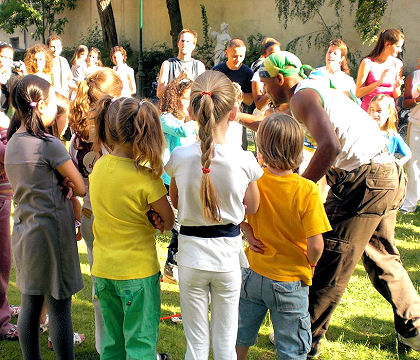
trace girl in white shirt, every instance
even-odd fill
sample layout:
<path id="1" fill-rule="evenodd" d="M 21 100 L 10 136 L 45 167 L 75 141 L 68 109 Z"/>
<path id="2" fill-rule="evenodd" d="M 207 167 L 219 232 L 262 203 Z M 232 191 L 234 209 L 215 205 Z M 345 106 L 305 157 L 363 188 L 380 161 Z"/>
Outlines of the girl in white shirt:
<path id="1" fill-rule="evenodd" d="M 174 206 L 178 208 L 178 217 L 180 226 L 178 262 L 181 308 L 187 343 L 186 359 L 208 360 L 210 340 L 210 330 L 208 314 L 209 298 L 210 292 L 212 319 L 211 330 L 213 357 L 218 360 L 222 359 L 231 360 L 236 359 L 235 346 L 238 322 L 238 306 L 241 282 L 241 266 L 248 266 L 243 250 L 239 226 L 246 213 L 255 213 L 259 204 L 259 193 L 255 182 L 263 173 L 252 153 L 243 150 L 238 146 L 225 143 L 225 135 L 230 122 L 236 118 L 235 91 L 231 81 L 222 73 L 214 71 L 206 71 L 195 80 L 191 90 L 190 117 L 198 122 L 200 141 L 188 146 L 175 148 L 164 170 L 171 176 L 170 195 Z"/>

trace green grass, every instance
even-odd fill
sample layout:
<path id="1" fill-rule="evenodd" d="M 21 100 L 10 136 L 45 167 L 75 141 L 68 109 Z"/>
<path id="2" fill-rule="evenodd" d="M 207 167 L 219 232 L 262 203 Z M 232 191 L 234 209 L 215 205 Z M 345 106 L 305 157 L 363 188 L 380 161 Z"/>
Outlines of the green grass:
<path id="1" fill-rule="evenodd" d="M 403 348 L 397 344 L 391 307 L 373 288 L 361 264 L 359 263 L 343 297 L 343 301 L 335 311 L 327 338 L 323 343 L 323 350 L 320 360 L 358 359 L 381 360 L 401 359 L 420 360 L 420 354 L 411 350 Z M 91 296 L 91 281 L 86 250 L 84 242 L 80 241 L 79 248 L 81 265 L 85 286 L 83 290 L 74 296 L 73 303 L 73 321 L 75 331 L 86 333 L 86 342 L 75 348 L 76 354 L 76 359 L 100 359 L 94 348 L 94 331 L 93 308 L 90 300 Z M 398 216 L 398 222 L 396 230 L 397 244 L 401 252 L 403 262 L 413 281 L 418 292 L 420 287 L 420 214 L 405 214 Z M 180 360 L 184 358 L 185 342 L 182 326 L 167 320 L 161 322 L 158 352 L 168 352 L 173 360 Z M 268 317 L 260 330 L 257 346 L 250 349 L 248 359 L 257 360 L 272 360 L 276 359 L 274 348 L 268 341 L 268 335 L 271 330 Z M 180 312 L 178 290 L 177 286 L 162 283 L 162 316 Z M 0 341 L 0 359 L 16 360 L 22 358 L 18 342 Z M 157 243 L 159 258 L 163 265 L 166 255 L 166 246 L 169 240 L 168 233 L 158 237 Z M 18 304 L 20 297 L 15 281 L 15 275 L 13 270 L 8 292 L 10 303 Z M 43 359 L 55 359 L 54 353 L 47 348 L 47 334 L 42 334 L 41 339 L 41 346 Z"/>

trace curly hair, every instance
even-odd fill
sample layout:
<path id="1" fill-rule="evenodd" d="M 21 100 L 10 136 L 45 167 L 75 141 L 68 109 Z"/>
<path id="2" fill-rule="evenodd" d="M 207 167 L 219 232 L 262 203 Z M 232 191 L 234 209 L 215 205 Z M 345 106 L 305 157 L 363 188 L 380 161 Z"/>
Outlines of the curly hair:
<path id="1" fill-rule="evenodd" d="M 111 49 L 110 54 L 110 58 L 113 64 L 117 65 L 115 61 L 115 53 L 120 51 L 123 56 L 123 60 L 125 64 L 127 60 L 127 54 L 125 49 L 121 46 L 115 46 Z"/>
<path id="2" fill-rule="evenodd" d="M 176 117 L 178 117 L 180 108 L 180 103 L 179 99 L 183 94 L 185 90 L 192 87 L 193 82 L 187 78 L 182 74 L 180 76 L 172 80 L 168 85 L 162 97 L 159 102 L 159 109 L 163 114 L 164 112 L 173 114 Z"/>
<path id="3" fill-rule="evenodd" d="M 29 48 L 28 48 L 25 54 L 24 61 L 28 74 L 35 74 L 38 72 L 37 65 L 35 58 L 35 54 L 39 52 L 43 52 L 45 56 L 45 66 L 43 70 L 44 74 L 52 74 L 53 61 L 53 57 L 51 51 L 46 45 L 42 44 L 36 44 Z"/>
<path id="4" fill-rule="evenodd" d="M 115 71 L 109 68 L 104 68 L 89 75 L 86 80 L 81 81 L 78 87 L 75 99 L 71 103 L 69 115 L 69 124 L 71 128 L 82 141 L 89 142 L 89 131 L 91 127 L 88 115 L 98 100 L 105 95 L 109 95 L 117 98 L 121 96 L 122 86 L 122 81 Z"/>

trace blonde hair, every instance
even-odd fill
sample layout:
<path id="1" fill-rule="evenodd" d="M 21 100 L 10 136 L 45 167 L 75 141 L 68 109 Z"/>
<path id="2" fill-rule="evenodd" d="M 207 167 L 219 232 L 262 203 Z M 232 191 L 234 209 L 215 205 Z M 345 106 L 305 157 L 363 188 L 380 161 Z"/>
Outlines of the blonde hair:
<path id="1" fill-rule="evenodd" d="M 123 85 L 121 80 L 115 71 L 109 68 L 104 68 L 89 75 L 86 80 L 80 81 L 77 91 L 76 96 L 70 106 L 69 119 L 69 124 L 71 128 L 82 141 L 88 142 L 89 138 L 89 129 L 90 125 L 88 120 L 88 113 L 99 99 L 105 95 L 109 95 L 113 97 L 120 97 Z"/>
<path id="2" fill-rule="evenodd" d="M 274 168 L 285 170 L 292 170 L 297 169 L 302 161 L 302 155 L 304 139 L 304 134 L 302 126 L 293 118 L 285 114 L 275 113 L 266 117 L 260 125 L 257 134 L 257 146 L 265 163 Z"/>
<path id="3" fill-rule="evenodd" d="M 121 144 L 132 144 L 133 158 L 137 169 L 144 168 L 149 168 L 153 176 L 157 178 L 161 176 L 163 172 L 163 153 L 165 146 L 165 139 L 161 128 L 159 112 L 155 106 L 150 102 L 146 100 L 140 101 L 134 98 L 125 98 L 121 103 L 117 114 L 116 127 L 117 142 Z"/>
<path id="4" fill-rule="evenodd" d="M 377 103 L 382 101 L 387 103 L 388 117 L 388 118 L 382 129 L 386 131 L 387 132 L 391 130 L 397 131 L 398 119 L 398 114 L 395 106 L 395 102 L 393 98 L 392 99 L 389 95 L 383 94 L 379 94 L 372 98 L 372 99 L 369 105 L 368 112 L 370 114 L 372 107 L 373 103 Z"/>
<path id="5" fill-rule="evenodd" d="M 235 102 L 235 90 L 233 84 L 223 73 L 216 71 L 206 71 L 197 77 L 192 86 L 191 93 L 190 107 L 195 119 L 198 123 L 199 129 L 198 133 L 201 145 L 201 163 L 203 170 L 201 181 L 200 192 L 203 216 L 208 222 L 221 222 L 218 196 L 210 175 L 205 169 L 210 169 L 213 156 L 213 132 L 216 124 L 224 120 L 229 113 L 234 108 Z"/>
<path id="6" fill-rule="evenodd" d="M 183 31 L 182 29 L 178 35 L 177 42 L 177 43 L 179 42 L 182 35 L 186 33 L 189 33 L 193 35 L 194 39 L 193 41 L 194 45 L 196 44 L 197 40 L 197 32 L 189 29 L 183 29 Z"/>

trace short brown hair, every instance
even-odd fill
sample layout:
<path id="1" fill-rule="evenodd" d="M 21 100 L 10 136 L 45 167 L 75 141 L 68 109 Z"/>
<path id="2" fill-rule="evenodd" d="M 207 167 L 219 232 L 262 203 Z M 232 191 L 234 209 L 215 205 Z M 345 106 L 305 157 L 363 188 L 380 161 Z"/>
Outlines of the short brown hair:
<path id="1" fill-rule="evenodd" d="M 243 40 L 236 38 L 234 39 L 230 40 L 227 46 L 227 48 L 228 48 L 245 47 L 246 49 L 246 45 Z"/>
<path id="2" fill-rule="evenodd" d="M 183 29 L 178 35 L 177 44 L 180 40 L 180 37 L 185 33 L 189 33 L 193 35 L 194 39 L 194 44 L 196 44 L 197 40 L 197 32 L 194 31 L 189 29 Z"/>
<path id="3" fill-rule="evenodd" d="M 124 63 L 126 62 L 127 58 L 127 54 L 125 49 L 121 46 L 115 46 L 111 49 L 110 54 L 110 58 L 112 62 L 116 65 L 115 60 L 115 53 L 117 52 L 121 52 L 123 56 L 123 59 Z"/>
<path id="4" fill-rule="evenodd" d="M 50 36 L 47 40 L 47 46 L 49 47 L 52 41 L 57 40 L 59 40 L 62 44 L 62 40 L 61 37 L 57 35 L 52 35 L 54 36 Z"/>
<path id="5" fill-rule="evenodd" d="M 261 55 L 265 55 L 266 52 L 271 46 L 278 45 L 280 49 L 281 45 L 280 42 L 273 38 L 269 37 L 265 37 L 261 42 Z"/>
<path id="6" fill-rule="evenodd" d="M 258 149 L 262 156 L 264 162 L 271 167 L 284 170 L 290 170 L 297 169 L 302 161 L 302 155 L 304 139 L 304 134 L 302 126 L 292 117 L 285 114 L 275 113 L 266 117 L 260 125 L 257 134 L 257 143 Z"/>

